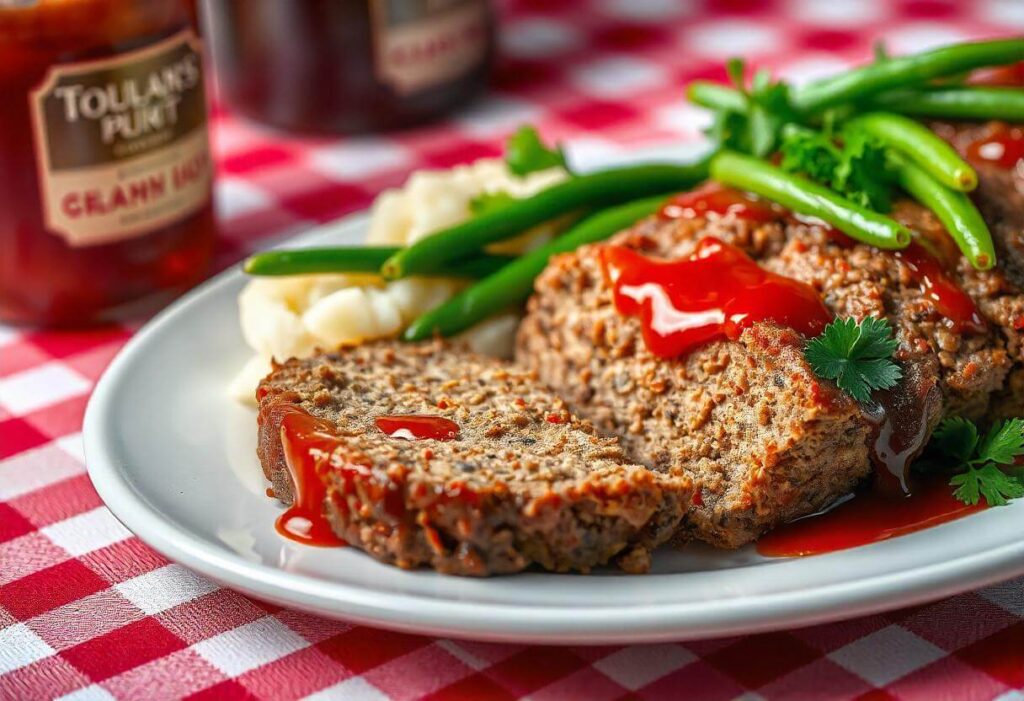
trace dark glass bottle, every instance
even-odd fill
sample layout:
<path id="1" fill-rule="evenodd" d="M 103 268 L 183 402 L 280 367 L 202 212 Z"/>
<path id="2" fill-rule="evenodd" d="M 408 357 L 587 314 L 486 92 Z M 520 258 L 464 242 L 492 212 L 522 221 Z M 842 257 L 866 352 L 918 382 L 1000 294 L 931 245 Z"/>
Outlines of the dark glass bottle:
<path id="1" fill-rule="evenodd" d="M 219 88 L 229 106 L 250 118 L 285 129 L 314 133 L 342 133 L 406 127 L 436 117 L 474 94 L 484 84 L 492 60 L 494 27 L 488 0 L 208 0 Z"/>
<path id="2" fill-rule="evenodd" d="M 8 322 L 66 326 L 89 324 L 123 316 L 142 302 L 168 298 L 202 278 L 210 261 L 215 233 L 211 199 L 212 170 L 208 142 L 202 59 L 194 3 L 190 0 L 28 0 L 0 6 L 0 91 L 5 99 L 0 115 L 0 318 Z"/>

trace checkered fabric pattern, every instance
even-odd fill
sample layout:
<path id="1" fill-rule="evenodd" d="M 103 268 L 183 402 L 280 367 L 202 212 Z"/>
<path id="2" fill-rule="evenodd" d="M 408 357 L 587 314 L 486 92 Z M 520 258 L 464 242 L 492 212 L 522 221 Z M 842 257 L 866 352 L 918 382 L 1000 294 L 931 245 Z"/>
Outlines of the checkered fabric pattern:
<path id="1" fill-rule="evenodd" d="M 80 434 L 83 411 L 92 386 L 135 327 L 116 327 L 66 333 L 0 327 L 0 699 L 314 698 L 319 699 L 744 699 L 1024 699 L 1024 579 L 907 610 L 794 631 L 708 641 L 647 646 L 539 647 L 430 639 L 330 621 L 261 603 L 224 589 L 160 557 L 125 530 L 101 504 L 85 473 Z M 502 57 L 488 94 L 442 123 L 398 134 L 348 139 L 293 139 L 239 120 L 220 108 L 213 114 L 218 162 L 217 203 L 224 230 L 219 262 L 225 266 L 259 245 L 367 206 L 380 189 L 398 184 L 415 168 L 442 167 L 499 153 L 503 137 L 522 121 L 537 124 L 547 136 L 568 140 L 577 156 L 625 153 L 636 144 L 697 139 L 706 117 L 682 102 L 681 85 L 693 78 L 721 78 L 724 58 L 740 53 L 799 81 L 866 57 L 879 38 L 896 53 L 970 37 L 1024 32 L 1024 0 L 790 0 L 609 0 L 590 4 L 523 1 L 500 4 Z"/>

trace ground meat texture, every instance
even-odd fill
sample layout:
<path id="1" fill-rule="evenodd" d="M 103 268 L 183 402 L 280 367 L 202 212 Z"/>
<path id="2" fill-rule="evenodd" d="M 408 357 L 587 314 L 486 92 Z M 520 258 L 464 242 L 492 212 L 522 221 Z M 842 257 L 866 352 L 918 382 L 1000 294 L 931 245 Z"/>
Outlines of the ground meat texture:
<path id="1" fill-rule="evenodd" d="M 282 448 L 281 418 L 295 406 L 333 425 L 345 457 L 368 467 L 352 491 L 334 471 L 327 472 L 328 495 L 324 507 L 335 533 L 380 560 L 406 568 L 426 566 L 447 574 L 477 575 L 517 572 L 535 564 L 552 571 L 582 571 L 614 561 L 630 571 L 646 570 L 650 551 L 672 535 L 690 499 L 692 485 L 689 476 L 657 473 L 628 461 L 617 438 L 598 434 L 590 423 L 573 416 L 564 402 L 537 382 L 534 373 L 437 344 L 409 345 L 381 342 L 283 364 L 259 385 L 259 457 L 276 496 L 287 504 L 293 500 L 293 486 Z M 461 432 L 456 440 L 403 440 L 386 436 L 373 423 L 381 415 L 435 415 L 457 422 Z M 394 493 L 400 494 L 401 509 L 394 509 Z"/>
<path id="2" fill-rule="evenodd" d="M 736 548 L 777 524 L 814 511 L 840 497 L 871 472 L 870 449 L 877 421 L 829 382 L 817 379 L 802 357 L 803 338 L 792 332 L 757 323 L 736 342 L 716 342 L 676 361 L 654 357 L 644 348 L 639 321 L 616 313 L 610 288 L 601 271 L 598 244 L 557 258 L 539 278 L 517 341 L 517 360 L 567 397 L 574 409 L 593 420 L 598 428 L 620 434 L 631 456 L 655 469 L 683 471 L 695 477 L 699 495 L 684 522 L 683 532 L 720 546 Z M 635 248 L 655 257 L 676 258 L 689 254 L 698 239 L 709 234 L 741 248 L 766 268 L 815 287 L 834 314 L 860 319 L 872 315 L 891 319 L 900 345 L 897 356 L 906 378 L 897 391 L 899 403 L 920 412 L 927 436 L 944 415 L 956 413 L 980 420 L 995 410 L 994 396 L 1006 385 L 1016 349 L 1002 324 L 992 323 L 981 333 L 960 333 L 940 315 L 907 264 L 897 256 L 843 240 L 821 226 L 787 217 L 765 224 L 754 224 L 731 215 L 685 220 L 647 219 L 610 242 Z M 1019 304 L 1002 271 L 980 273 L 959 268 L 958 278 L 970 292 L 989 286 L 992 298 L 975 297 L 982 313 L 992 321 L 995 306 Z M 900 203 L 893 214 L 940 241 L 945 235 L 931 214 L 910 203 Z"/>
<path id="3" fill-rule="evenodd" d="M 960 260 L 957 267 L 960 284 L 976 301 L 983 315 L 1003 339 L 1007 352 L 1013 363 L 1003 388 L 992 398 L 987 418 L 993 420 L 1024 415 L 1024 345 L 1020 336 L 1024 326 L 1024 234 L 1024 172 L 1019 168 L 1007 170 L 992 164 L 973 162 L 979 177 L 979 187 L 970 194 L 991 231 L 998 256 L 998 268 L 979 274 L 964 260 Z M 964 123 L 934 123 L 931 127 L 965 156 L 972 142 L 987 137 L 1000 126 L 995 123 L 978 124 Z"/>

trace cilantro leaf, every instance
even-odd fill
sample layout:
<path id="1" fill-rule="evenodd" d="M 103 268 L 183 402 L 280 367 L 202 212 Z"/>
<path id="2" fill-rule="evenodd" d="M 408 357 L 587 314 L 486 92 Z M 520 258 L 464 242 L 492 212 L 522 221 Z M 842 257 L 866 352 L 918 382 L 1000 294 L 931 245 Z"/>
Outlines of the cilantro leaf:
<path id="1" fill-rule="evenodd" d="M 555 167 L 567 168 L 566 159 L 560 146 L 550 148 L 543 143 L 537 131 L 534 127 L 523 125 L 507 140 L 505 160 L 510 171 L 515 175 L 522 177 L 533 172 Z"/>
<path id="2" fill-rule="evenodd" d="M 989 462 L 1007 465 L 1014 463 L 1016 457 L 1024 454 L 1024 419 L 1018 418 L 1013 418 L 995 425 L 987 432 L 977 449 L 977 457 L 973 462 Z"/>
<path id="3" fill-rule="evenodd" d="M 891 180 L 888 176 L 890 168 L 884 146 L 860 131 L 848 130 L 837 140 L 829 130 L 818 131 L 792 126 L 784 131 L 781 147 L 782 158 L 781 167 L 790 172 L 799 172 L 863 206 L 881 212 L 887 212 L 891 206 Z"/>
<path id="4" fill-rule="evenodd" d="M 783 126 L 794 119 L 796 115 L 790 104 L 788 84 L 780 81 L 772 81 L 770 73 L 763 69 L 754 74 L 748 89 L 746 78 L 746 67 L 743 59 L 733 58 L 726 62 L 726 71 L 729 79 L 743 96 L 745 105 L 742 111 L 726 109 L 716 111 L 713 121 L 706 133 L 718 145 L 760 157 L 766 157 L 776 149 Z"/>
<path id="5" fill-rule="evenodd" d="M 750 141 L 750 135 L 748 127 L 748 119 L 744 113 L 723 110 L 715 112 L 712 122 L 705 132 L 710 140 L 722 147 L 745 153 L 750 153 L 752 149 Z"/>
<path id="6" fill-rule="evenodd" d="M 893 387 L 901 378 L 901 369 L 891 358 L 899 344 L 892 336 L 892 330 L 888 320 L 868 317 L 858 323 L 853 318 L 837 319 L 827 325 L 820 335 L 812 339 L 805 345 L 804 356 L 816 374 L 823 378 L 835 380 L 838 386 L 859 402 L 869 401 L 871 391 Z"/>
<path id="7" fill-rule="evenodd" d="M 485 192 L 477 195 L 472 198 L 469 203 L 469 209 L 473 215 L 478 215 L 493 212 L 502 209 L 517 199 L 506 192 L 498 191 L 500 192 Z"/>
<path id="8" fill-rule="evenodd" d="M 979 432 L 973 423 L 964 418 L 954 417 L 943 420 L 933 435 L 932 446 L 956 460 L 955 468 L 961 470 L 951 478 L 950 485 L 956 487 L 954 496 L 968 505 L 977 504 L 982 497 L 991 506 L 1005 505 L 1009 499 L 1024 497 L 1024 472 L 1007 471 L 999 465 L 1012 465 L 1017 457 L 1024 455 L 1024 419 L 1015 418 L 993 425 L 983 437 L 979 438 Z"/>
<path id="9" fill-rule="evenodd" d="M 819 182 L 829 182 L 840 162 L 840 150 L 831 137 L 825 133 L 801 129 L 787 129 L 784 133 L 781 148 L 782 159 L 780 164 L 783 169 L 790 172 L 801 172 L 812 180 Z"/>
<path id="10" fill-rule="evenodd" d="M 729 57 L 726 62 L 726 71 L 727 75 L 736 88 L 746 94 L 746 81 L 745 77 L 746 69 L 746 65 L 744 59 L 737 57 Z"/>
<path id="11" fill-rule="evenodd" d="M 859 130 L 846 130 L 843 135 L 843 147 L 840 153 L 840 161 L 833 177 L 832 184 L 834 188 L 862 206 L 881 212 L 888 212 L 891 208 L 891 179 L 889 175 L 890 168 L 884 145 Z"/>
<path id="12" fill-rule="evenodd" d="M 970 421 L 961 417 L 953 417 L 943 421 L 934 432 L 932 439 L 932 445 L 940 451 L 956 459 L 958 464 L 968 462 L 975 451 L 979 440 L 979 434 L 975 425 Z"/>
<path id="13" fill-rule="evenodd" d="M 995 464 L 990 462 L 980 467 L 969 466 L 965 472 L 956 475 L 951 479 L 950 484 L 957 487 L 953 496 L 969 505 L 976 505 L 982 496 L 990 506 L 1001 506 L 1006 504 L 1008 500 L 1024 496 L 1024 484 L 1018 479 L 1004 472 Z"/>

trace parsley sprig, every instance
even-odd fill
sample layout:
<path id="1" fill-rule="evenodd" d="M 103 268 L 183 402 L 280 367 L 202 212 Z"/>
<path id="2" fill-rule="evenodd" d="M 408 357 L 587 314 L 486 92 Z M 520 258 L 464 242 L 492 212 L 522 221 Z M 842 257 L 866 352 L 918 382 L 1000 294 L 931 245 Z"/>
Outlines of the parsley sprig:
<path id="1" fill-rule="evenodd" d="M 837 319 L 828 324 L 820 335 L 810 340 L 805 347 L 804 356 L 816 374 L 825 378 L 835 380 L 838 386 L 859 402 L 869 401 L 871 391 L 893 387 L 901 377 L 900 367 L 891 359 L 899 344 L 894 338 L 891 326 L 886 319 L 868 317 L 859 322 L 851 318 Z"/>
<path id="2" fill-rule="evenodd" d="M 554 167 L 561 167 L 569 170 L 564 152 L 560 144 L 550 147 L 544 143 L 535 127 L 528 125 L 523 125 L 507 139 L 505 149 L 505 162 L 510 172 L 515 176 L 524 177 L 532 173 Z M 498 211 L 515 202 L 517 198 L 507 192 L 499 191 L 482 193 L 472 198 L 469 204 L 470 211 L 474 216 L 488 214 Z"/>
<path id="3" fill-rule="evenodd" d="M 803 174 L 810 179 L 825 185 L 855 203 L 884 214 L 890 210 L 894 177 L 891 170 L 885 146 L 861 130 L 848 129 L 835 136 L 830 129 L 818 131 L 790 125 L 784 130 L 780 150 L 782 155 L 781 166 L 786 171 Z"/>
<path id="4" fill-rule="evenodd" d="M 757 71 L 747 86 L 745 62 L 737 57 L 727 61 L 726 70 L 739 95 L 738 103 L 735 109 L 726 108 L 717 111 L 708 132 L 712 141 L 732 149 L 762 157 L 768 156 L 777 145 L 780 133 L 784 125 L 797 119 L 789 102 L 789 86 L 781 81 L 773 81 L 769 71 L 764 69 Z"/>
<path id="5" fill-rule="evenodd" d="M 568 169 L 565 155 L 560 145 L 549 147 L 541 139 L 537 129 L 531 126 L 524 125 L 508 138 L 506 145 L 506 151 L 505 160 L 510 172 L 521 177 L 534 172 L 554 167 L 562 167 Z"/>
<path id="6" fill-rule="evenodd" d="M 474 215 L 479 215 L 493 212 L 504 208 L 513 203 L 517 199 L 507 192 L 501 191 L 495 192 L 485 192 L 472 197 L 469 203 L 470 212 Z"/>
<path id="7" fill-rule="evenodd" d="M 951 485 L 957 487 L 953 495 L 968 505 L 975 505 L 983 497 L 990 506 L 1005 505 L 1009 499 L 1024 497 L 1024 477 L 1008 473 L 1000 465 L 1013 465 L 1016 458 L 1024 454 L 1024 419 L 1014 418 L 993 425 L 985 435 L 981 437 L 976 426 L 968 420 L 960 417 L 953 417 L 943 421 L 933 435 L 931 447 L 956 461 L 957 472 L 950 481 Z"/>

